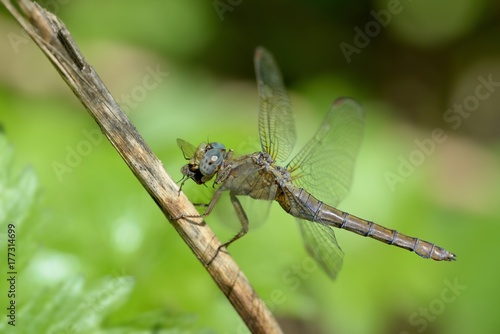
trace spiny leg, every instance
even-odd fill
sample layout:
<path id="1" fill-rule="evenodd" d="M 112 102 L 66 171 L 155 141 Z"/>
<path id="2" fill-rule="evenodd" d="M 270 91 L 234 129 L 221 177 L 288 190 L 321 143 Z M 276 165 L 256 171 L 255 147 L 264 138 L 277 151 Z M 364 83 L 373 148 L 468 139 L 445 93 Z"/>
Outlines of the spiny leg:
<path id="1" fill-rule="evenodd" d="M 211 212 L 220 198 L 222 191 L 221 189 L 218 189 L 214 194 L 212 198 L 208 204 L 194 204 L 192 205 L 199 206 L 206 206 L 207 208 L 204 213 L 203 213 L 199 215 L 183 215 L 176 217 L 171 217 L 172 220 L 176 220 L 188 218 L 204 218 L 208 216 Z"/>
<path id="2" fill-rule="evenodd" d="M 208 204 L 206 203 L 191 203 L 196 207 L 207 207 L 209 206 L 209 202 Z"/>
<path id="3" fill-rule="evenodd" d="M 231 202 L 235 210 L 239 220 L 241 224 L 241 228 L 239 232 L 233 237 L 228 241 L 218 247 L 216 253 L 212 258 L 207 264 L 208 267 L 212 262 L 217 256 L 221 248 L 225 247 L 227 248 L 230 244 L 244 236 L 248 232 L 248 228 L 249 224 L 248 218 L 240 202 L 234 193 L 231 190 L 229 194 Z"/>

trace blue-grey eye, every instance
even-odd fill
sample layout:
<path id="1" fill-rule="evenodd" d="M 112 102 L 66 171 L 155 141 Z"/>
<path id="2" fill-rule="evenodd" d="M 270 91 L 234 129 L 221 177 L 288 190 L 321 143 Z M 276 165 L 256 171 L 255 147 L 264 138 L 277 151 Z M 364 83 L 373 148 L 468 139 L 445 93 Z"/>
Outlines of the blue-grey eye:
<path id="1" fill-rule="evenodd" d="M 224 145 L 217 143 L 211 143 L 212 148 L 207 151 L 204 155 L 200 163 L 200 170 L 203 175 L 211 177 L 217 170 L 220 165 L 223 161 L 225 149 Z"/>
<path id="2" fill-rule="evenodd" d="M 225 146 L 221 143 L 217 142 L 213 142 L 209 144 L 212 148 L 221 150 L 223 152 L 227 151 L 226 150 Z"/>

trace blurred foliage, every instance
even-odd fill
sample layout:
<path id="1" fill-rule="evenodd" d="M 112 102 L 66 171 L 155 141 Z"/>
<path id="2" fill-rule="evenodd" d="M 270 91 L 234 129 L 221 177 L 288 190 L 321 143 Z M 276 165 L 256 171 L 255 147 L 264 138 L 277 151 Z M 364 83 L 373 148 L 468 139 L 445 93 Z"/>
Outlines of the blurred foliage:
<path id="1" fill-rule="evenodd" d="M 500 272 L 494 263 L 500 213 L 497 207 L 500 196 L 499 114 L 500 50 L 497 41 L 500 32 L 499 7 L 496 1 L 296 1 L 149 1 L 145 3 L 49 0 L 40 2 L 63 19 L 85 54 L 175 180 L 181 179 L 179 169 L 185 162 L 175 140 L 178 136 L 194 144 L 208 139 L 222 142 L 243 154 L 257 149 L 257 96 L 252 59 L 254 47 L 264 44 L 275 56 L 289 88 L 301 146 L 313 132 L 335 97 L 349 95 L 361 102 L 367 113 L 365 140 L 357 162 L 354 185 L 340 209 L 436 243 L 458 254 L 456 263 L 437 263 L 341 230 L 336 233 L 346 255 L 343 269 L 335 283 L 309 262 L 293 219 L 274 204 L 266 224 L 254 224 L 254 230 L 229 249 L 254 286 L 289 333 L 448 333 L 493 332 L 500 328 L 500 320 L 494 314 L 500 305 L 497 284 Z M 119 278 L 126 278 L 127 285 L 89 324 L 85 332 L 243 333 L 241 320 L 108 142 L 47 61 L 5 11 L 1 11 L 0 124 L 16 155 L 10 167 L 2 162 L 1 177 L 15 185 L 1 188 L 2 223 L 13 221 L 20 225 L 18 240 L 26 254 L 19 254 L 19 308 L 29 310 L 16 319 L 25 326 L 35 323 L 55 334 L 57 324 L 86 322 L 85 314 L 71 312 Z M 230 237 L 237 229 L 224 208 L 207 219 L 222 241 Z M 211 190 L 188 183 L 184 190 L 193 201 L 209 200 Z M 436 143 L 432 134 L 441 128 L 446 139 Z M 0 145 L 0 157 L 5 160 L 11 150 L 4 144 Z M 2 224 L 0 247 L 4 249 L 6 231 Z M 36 191 L 42 199 L 32 213 Z M 17 203 L 6 217 L 8 203 Z M 404 161 L 416 162 L 405 170 Z M 401 176 L 391 183 L 388 175 Z M 50 309 L 61 315 L 59 323 Z M 10 171 L 19 176 L 4 178 Z"/>

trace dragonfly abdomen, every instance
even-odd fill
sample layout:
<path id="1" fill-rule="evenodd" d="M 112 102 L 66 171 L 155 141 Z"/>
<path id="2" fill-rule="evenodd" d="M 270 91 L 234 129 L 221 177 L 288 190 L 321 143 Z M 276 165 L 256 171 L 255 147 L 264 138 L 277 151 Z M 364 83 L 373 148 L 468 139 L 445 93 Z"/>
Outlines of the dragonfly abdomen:
<path id="1" fill-rule="evenodd" d="M 342 212 L 342 221 L 338 227 L 338 222 L 335 226 L 370 238 L 411 251 L 424 258 L 431 258 L 437 261 L 451 261 L 456 259 L 455 255 L 440 247 L 432 243 L 400 233 L 396 230 L 390 229 L 366 220 L 351 215 L 345 212 Z"/>
<path id="2" fill-rule="evenodd" d="M 408 236 L 392 229 L 387 228 L 377 224 L 349 214 L 328 205 L 317 199 L 302 189 L 296 194 L 302 203 L 304 211 L 310 211 L 309 215 L 302 212 L 302 218 L 314 221 L 350 231 L 363 236 L 369 237 L 387 244 L 396 246 L 414 252 L 424 258 L 431 258 L 437 261 L 451 261 L 457 259 L 454 254 L 432 243 L 413 237 Z"/>

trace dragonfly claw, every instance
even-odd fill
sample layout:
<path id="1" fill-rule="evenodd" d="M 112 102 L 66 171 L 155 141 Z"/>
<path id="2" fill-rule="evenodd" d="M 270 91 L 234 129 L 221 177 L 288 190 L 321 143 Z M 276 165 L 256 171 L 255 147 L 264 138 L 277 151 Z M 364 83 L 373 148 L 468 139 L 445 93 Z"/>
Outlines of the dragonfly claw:
<path id="1" fill-rule="evenodd" d="M 206 263 L 206 266 L 209 266 L 214 260 L 218 255 L 220 251 L 223 247 L 226 247 L 224 246 L 226 245 L 222 244 L 218 246 L 216 251 L 212 258 Z"/>
<path id="2" fill-rule="evenodd" d="M 181 215 L 176 217 L 169 215 L 169 220 L 174 220 L 176 221 L 181 219 L 185 219 L 189 221 L 191 223 L 198 225 L 204 225 L 204 223 L 203 222 L 199 223 L 194 222 L 189 218 L 203 218 L 206 216 L 202 215 Z"/>

